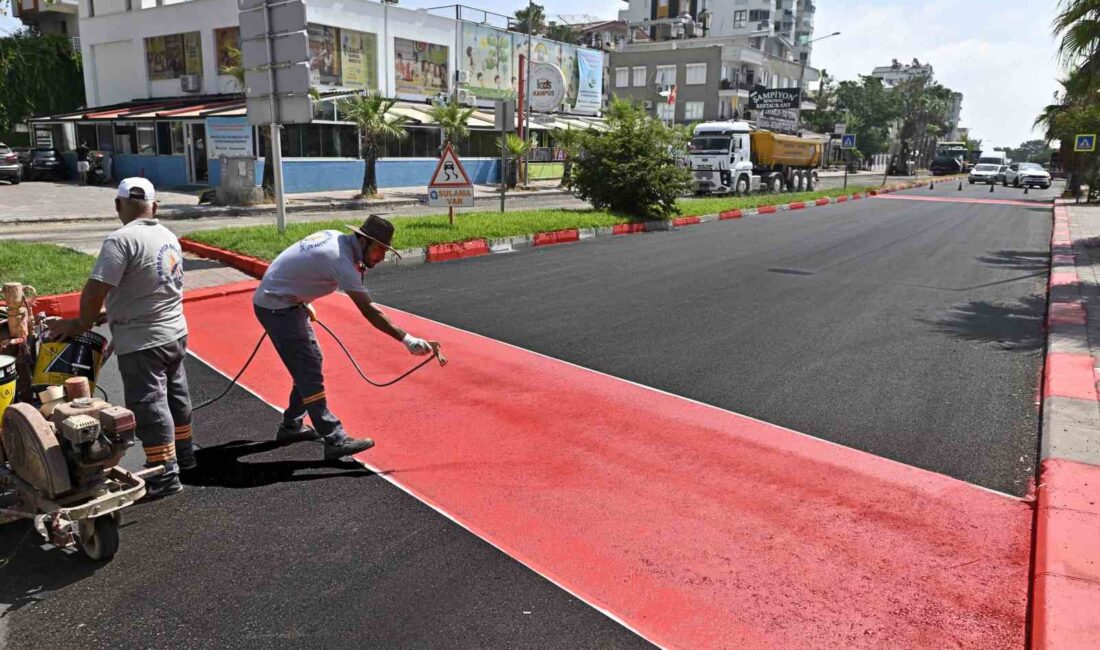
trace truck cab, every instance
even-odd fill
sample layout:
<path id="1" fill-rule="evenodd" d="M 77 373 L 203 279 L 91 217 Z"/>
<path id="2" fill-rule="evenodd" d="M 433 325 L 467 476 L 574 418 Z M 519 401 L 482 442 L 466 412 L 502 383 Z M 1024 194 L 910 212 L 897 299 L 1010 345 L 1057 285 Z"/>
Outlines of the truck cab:
<path id="1" fill-rule="evenodd" d="M 697 125 L 688 149 L 688 166 L 692 173 L 697 194 L 747 193 L 759 186 L 759 176 L 754 181 L 750 133 L 755 129 L 746 122 L 712 122 Z"/>

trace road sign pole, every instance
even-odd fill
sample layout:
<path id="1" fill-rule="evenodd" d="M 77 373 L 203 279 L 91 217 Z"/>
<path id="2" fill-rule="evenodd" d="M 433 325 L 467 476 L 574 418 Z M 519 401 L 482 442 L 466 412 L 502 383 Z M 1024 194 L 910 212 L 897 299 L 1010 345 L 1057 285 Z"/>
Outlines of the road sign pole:
<path id="1" fill-rule="evenodd" d="M 848 179 L 848 170 L 850 163 L 850 150 L 845 148 L 845 153 L 844 178 L 844 182 L 843 189 L 847 189 Z"/>
<path id="2" fill-rule="evenodd" d="M 281 145 L 281 127 L 277 124 L 272 124 L 270 132 L 271 139 L 274 179 L 277 206 L 276 215 L 277 229 L 280 234 L 285 233 L 286 222 L 284 184 Z"/>
<path id="3" fill-rule="evenodd" d="M 505 213 L 507 173 L 506 150 L 506 128 L 503 120 L 501 120 L 500 141 L 501 148 L 500 167 L 500 213 Z"/>

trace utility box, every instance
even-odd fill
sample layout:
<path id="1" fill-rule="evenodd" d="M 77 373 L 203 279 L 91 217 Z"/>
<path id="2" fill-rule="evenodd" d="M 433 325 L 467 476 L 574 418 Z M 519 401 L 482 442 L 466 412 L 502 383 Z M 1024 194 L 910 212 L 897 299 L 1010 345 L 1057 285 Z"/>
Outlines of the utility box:
<path id="1" fill-rule="evenodd" d="M 220 205 L 254 205 L 263 202 L 262 188 L 258 187 L 256 183 L 256 158 L 251 156 L 220 156 L 219 160 L 220 166 L 220 182 L 215 193 L 215 202 Z"/>

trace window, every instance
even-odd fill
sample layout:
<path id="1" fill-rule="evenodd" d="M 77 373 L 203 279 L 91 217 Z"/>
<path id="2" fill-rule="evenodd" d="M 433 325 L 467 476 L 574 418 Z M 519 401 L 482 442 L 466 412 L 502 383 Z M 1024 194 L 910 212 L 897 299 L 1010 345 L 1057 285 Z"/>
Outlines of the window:
<path id="1" fill-rule="evenodd" d="M 156 127 L 157 151 L 158 155 L 171 155 L 171 130 L 169 122 L 157 122 Z"/>
<path id="2" fill-rule="evenodd" d="M 647 66 L 635 66 L 632 70 L 633 79 L 632 83 L 634 87 L 643 87 L 646 85 L 647 71 Z"/>
<path id="3" fill-rule="evenodd" d="M 79 147 L 80 143 L 84 143 L 92 150 L 96 150 L 99 148 L 98 141 L 98 132 L 95 124 L 79 124 L 77 127 L 77 134 L 76 143 Z"/>
<path id="4" fill-rule="evenodd" d="M 184 131 L 182 122 L 177 121 L 170 124 L 172 146 L 171 151 L 173 155 L 184 155 L 185 151 Z"/>
<path id="5" fill-rule="evenodd" d="M 661 103 L 657 104 L 656 109 L 657 118 L 663 121 L 668 122 L 674 121 L 675 105 L 662 101 Z"/>
<path id="6" fill-rule="evenodd" d="M 686 67 L 686 77 L 685 84 L 690 85 L 706 84 L 707 64 L 703 63 L 698 64 L 688 64 Z"/>
<path id="7" fill-rule="evenodd" d="M 133 154 L 137 153 L 136 138 L 136 132 L 133 123 L 119 122 L 115 124 L 114 135 L 114 150 L 116 154 Z"/>
<path id="8" fill-rule="evenodd" d="M 659 85 L 676 85 L 676 65 L 660 65 L 656 67 L 655 83 Z"/>
<path id="9" fill-rule="evenodd" d="M 747 19 L 747 10 L 735 10 L 733 16 L 733 29 L 740 29 L 746 27 Z"/>
<path id="10" fill-rule="evenodd" d="M 114 151 L 113 134 L 113 126 L 109 123 L 96 125 L 98 148 L 99 150 L 110 153 Z"/>
<path id="11" fill-rule="evenodd" d="M 624 88 L 629 86 L 629 81 L 630 69 L 626 67 L 616 67 L 615 86 L 618 88 Z"/>
<path id="12" fill-rule="evenodd" d="M 753 23 L 769 21 L 771 18 L 770 10 L 749 10 L 749 21 Z"/>
<path id="13" fill-rule="evenodd" d="M 156 155 L 156 136 L 154 123 L 139 123 L 136 125 L 137 141 L 137 153 L 140 155 Z"/>
<path id="14" fill-rule="evenodd" d="M 698 121 L 703 119 L 704 109 L 704 102 L 700 101 L 688 101 L 684 103 L 684 121 Z"/>

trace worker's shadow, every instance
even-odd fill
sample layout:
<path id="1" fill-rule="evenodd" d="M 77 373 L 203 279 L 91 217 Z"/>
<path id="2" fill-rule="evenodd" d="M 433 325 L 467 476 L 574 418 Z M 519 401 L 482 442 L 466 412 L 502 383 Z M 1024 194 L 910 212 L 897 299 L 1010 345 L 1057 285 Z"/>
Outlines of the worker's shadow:
<path id="1" fill-rule="evenodd" d="M 302 460 L 295 459 L 242 461 L 242 457 L 280 450 L 291 446 L 287 443 L 273 441 L 259 442 L 239 440 L 199 449 L 196 453 L 197 468 L 181 473 L 181 481 L 187 485 L 235 488 L 250 488 L 282 483 L 348 477 L 369 477 L 375 474 L 359 464 L 351 461 Z M 320 446 L 313 443 L 297 443 L 309 446 L 310 450 L 320 455 Z"/>

